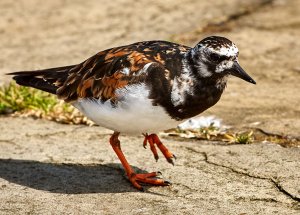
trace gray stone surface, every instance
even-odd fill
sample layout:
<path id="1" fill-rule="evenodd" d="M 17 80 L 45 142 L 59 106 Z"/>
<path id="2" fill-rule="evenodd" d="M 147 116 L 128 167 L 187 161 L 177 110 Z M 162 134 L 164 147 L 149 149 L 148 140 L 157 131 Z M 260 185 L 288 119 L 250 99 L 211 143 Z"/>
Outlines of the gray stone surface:
<path id="1" fill-rule="evenodd" d="M 267 143 L 244 145 L 226 145 L 217 142 L 195 141 L 191 142 L 162 139 L 166 145 L 178 158 L 175 166 L 169 165 L 162 156 L 156 163 L 150 150 L 142 147 L 143 136 L 131 137 L 121 136 L 122 147 L 129 161 L 136 171 L 161 171 L 165 179 L 170 180 L 173 184 L 169 187 L 147 187 L 145 192 L 138 191 L 129 184 L 116 156 L 108 143 L 110 131 L 97 127 L 62 125 L 56 123 L 39 120 L 1 117 L 0 122 L 0 191 L 0 214 L 7 214 L 117 214 L 229 214 L 300 214 L 300 148 L 284 148 L 275 144 Z"/>

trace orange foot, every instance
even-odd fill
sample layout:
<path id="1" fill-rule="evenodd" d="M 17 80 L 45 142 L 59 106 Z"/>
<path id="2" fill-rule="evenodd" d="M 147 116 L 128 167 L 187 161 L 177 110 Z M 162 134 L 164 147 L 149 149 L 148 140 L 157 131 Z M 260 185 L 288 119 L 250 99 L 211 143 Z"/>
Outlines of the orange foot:
<path id="1" fill-rule="evenodd" d="M 169 151 L 163 144 L 160 140 L 158 136 L 156 134 L 152 134 L 148 135 L 149 134 L 143 134 L 145 138 L 143 144 L 143 145 L 145 149 L 148 141 L 150 148 L 156 160 L 157 161 L 159 157 L 156 149 L 155 144 L 157 145 L 157 146 L 165 157 L 167 161 L 173 165 L 174 165 L 174 163 L 173 159 L 176 159 L 176 156 Z"/>
<path id="2" fill-rule="evenodd" d="M 143 190 L 143 188 L 139 183 L 154 185 L 159 186 L 167 186 L 171 184 L 171 183 L 160 178 L 156 177 L 162 174 L 160 172 L 156 172 L 140 174 L 136 174 L 131 167 L 127 161 L 121 149 L 120 142 L 118 138 L 118 137 L 120 133 L 118 132 L 114 132 L 110 139 L 110 144 L 120 160 L 125 170 L 129 180 L 132 184 L 135 187 L 140 190 Z"/>
<path id="3" fill-rule="evenodd" d="M 147 173 L 139 174 L 133 173 L 128 177 L 130 181 L 133 185 L 135 187 L 140 190 L 143 190 L 142 186 L 138 183 L 148 184 L 158 186 L 169 186 L 171 183 L 160 178 L 158 178 L 156 177 L 162 174 L 159 172 L 153 172 L 151 173 Z"/>

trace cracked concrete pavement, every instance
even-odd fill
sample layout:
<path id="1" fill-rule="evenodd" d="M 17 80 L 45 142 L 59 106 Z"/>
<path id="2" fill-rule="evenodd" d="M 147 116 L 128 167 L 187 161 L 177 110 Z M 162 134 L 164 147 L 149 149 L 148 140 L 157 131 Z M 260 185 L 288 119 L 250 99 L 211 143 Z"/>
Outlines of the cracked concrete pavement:
<path id="1" fill-rule="evenodd" d="M 98 127 L 63 125 L 48 121 L 0 116 L 0 214 L 180 214 L 300 214 L 300 148 L 285 148 L 272 143 L 258 143 L 246 145 L 229 145 L 219 142 L 197 141 L 180 141 L 169 138 L 162 139 L 168 148 L 178 156 L 175 166 L 169 164 L 161 157 L 156 163 L 150 150 L 142 147 L 142 136 L 121 136 L 122 148 L 130 163 L 136 171 L 161 171 L 165 179 L 174 183 L 169 187 L 146 187 L 146 192 L 142 193 L 131 187 L 118 160 L 108 142 L 111 131 Z M 228 88 L 220 102 L 206 113 L 222 118 L 224 123 L 235 126 L 256 126 L 272 132 L 299 137 L 300 118 L 299 75 L 299 48 L 300 19 L 299 12 L 299 1 L 293 0 L 265 0 L 241 1 L 237 0 L 208 2 L 187 0 L 176 0 L 151 3 L 147 1 L 103 1 L 93 0 L 83 3 L 79 1 L 54 1 L 38 4 L 36 0 L 23 0 L 16 3 L 10 0 L 3 0 L 0 4 L 0 33 L 1 37 L 0 46 L 2 53 L 0 60 L 0 73 L 1 83 L 8 80 L 2 75 L 6 72 L 26 69 L 41 68 L 77 63 L 102 49 L 141 40 L 160 39 L 171 39 L 191 45 L 208 34 L 225 35 L 237 43 L 240 49 L 240 60 L 250 74 L 254 76 L 258 83 L 255 87 L 246 84 L 236 79 L 230 79 Z"/>
<path id="2" fill-rule="evenodd" d="M 161 171 L 165 179 L 174 183 L 169 187 L 146 187 L 146 192 L 140 192 L 130 186 L 125 177 L 122 168 L 108 143 L 109 136 L 111 131 L 96 127 L 65 125 L 58 125 L 54 122 L 46 122 L 42 120 L 24 119 L 18 118 L 14 119 L 0 118 L 0 127 L 1 131 L 0 140 L 1 148 L 0 171 L 0 203 L 1 213 L 8 214 L 111 214 L 119 213 L 124 214 L 275 214 L 299 214 L 300 206 L 300 163 L 299 158 L 300 150 L 293 148 L 283 148 L 277 144 L 264 143 L 245 145 L 225 145 L 217 142 L 197 141 L 177 141 L 163 138 L 164 143 L 178 156 L 175 167 L 169 164 L 162 157 L 156 163 L 150 150 L 142 147 L 143 136 L 135 137 L 120 136 L 121 142 L 125 153 L 136 171 Z M 10 132 L 18 127 L 19 131 L 26 129 L 30 124 L 30 129 L 26 132 Z M 13 119 L 13 123 L 6 124 Z"/>

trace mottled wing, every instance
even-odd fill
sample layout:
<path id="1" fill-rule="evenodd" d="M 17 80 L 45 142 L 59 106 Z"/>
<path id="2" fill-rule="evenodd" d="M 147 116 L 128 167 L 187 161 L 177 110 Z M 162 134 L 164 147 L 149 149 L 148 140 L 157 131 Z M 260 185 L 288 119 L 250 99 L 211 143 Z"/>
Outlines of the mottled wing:
<path id="1" fill-rule="evenodd" d="M 144 77 L 143 75 L 138 73 L 146 64 L 151 62 L 151 60 L 141 53 L 135 51 L 133 52 L 125 48 L 116 48 L 101 52 L 90 58 L 84 62 L 71 69 L 67 78 L 61 87 L 58 88 L 57 93 L 58 96 L 66 101 L 72 101 L 81 98 L 91 97 L 95 98 L 99 98 L 104 101 L 108 99 L 113 99 L 115 95 L 115 90 L 123 87 L 127 85 L 142 82 Z"/>
<path id="2" fill-rule="evenodd" d="M 57 93 L 58 96 L 68 102 L 76 100 L 79 98 L 89 98 L 87 97 L 99 98 L 104 101 L 115 98 L 115 93 L 116 89 L 124 87 L 128 85 L 144 82 L 147 74 L 146 67 L 147 69 L 147 64 L 154 63 L 160 64 L 162 67 L 166 67 L 166 61 L 174 61 L 174 57 L 175 51 L 182 51 L 186 47 L 181 46 L 182 50 L 178 49 L 178 45 L 173 43 L 151 42 L 142 42 L 127 46 L 119 47 L 100 52 L 82 63 L 76 66 L 69 71 L 68 76 L 64 83 L 58 88 Z"/>
<path id="3" fill-rule="evenodd" d="M 162 41 L 146 41 L 125 46 L 109 49 L 98 53 L 80 64 L 76 65 L 46 69 L 34 71 L 25 71 L 10 73 L 18 84 L 32 87 L 58 95 L 62 99 L 68 102 L 74 101 L 80 98 L 98 98 L 103 101 L 115 98 L 115 93 L 116 89 L 126 87 L 127 85 L 144 82 L 149 74 L 149 70 L 155 70 L 149 81 L 154 83 L 156 79 L 160 79 L 164 77 L 168 80 L 172 80 L 180 71 L 182 66 L 182 55 L 190 48 L 178 44 Z"/>

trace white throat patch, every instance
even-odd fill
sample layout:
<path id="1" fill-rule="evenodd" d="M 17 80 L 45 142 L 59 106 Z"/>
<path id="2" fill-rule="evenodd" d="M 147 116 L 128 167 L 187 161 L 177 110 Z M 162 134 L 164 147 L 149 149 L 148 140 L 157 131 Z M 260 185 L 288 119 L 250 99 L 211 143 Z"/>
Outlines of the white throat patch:
<path id="1" fill-rule="evenodd" d="M 225 70 L 231 69 L 233 65 L 233 61 L 229 60 L 225 61 L 224 61 L 217 65 L 216 70 L 215 72 L 218 73 L 220 73 L 224 71 Z"/>
<path id="2" fill-rule="evenodd" d="M 190 68 L 185 61 L 183 61 L 183 65 L 182 72 L 180 76 L 174 78 L 171 95 L 171 100 L 174 106 L 176 106 L 180 105 L 184 103 L 186 99 L 186 95 L 188 94 L 193 95 L 193 87 L 194 83 Z"/>
<path id="3" fill-rule="evenodd" d="M 200 77 L 208 77 L 212 76 L 212 72 L 208 70 L 208 68 L 206 64 L 202 62 L 197 62 L 198 65 L 194 65 L 199 69 L 197 69 L 198 73 L 202 76 Z"/>

